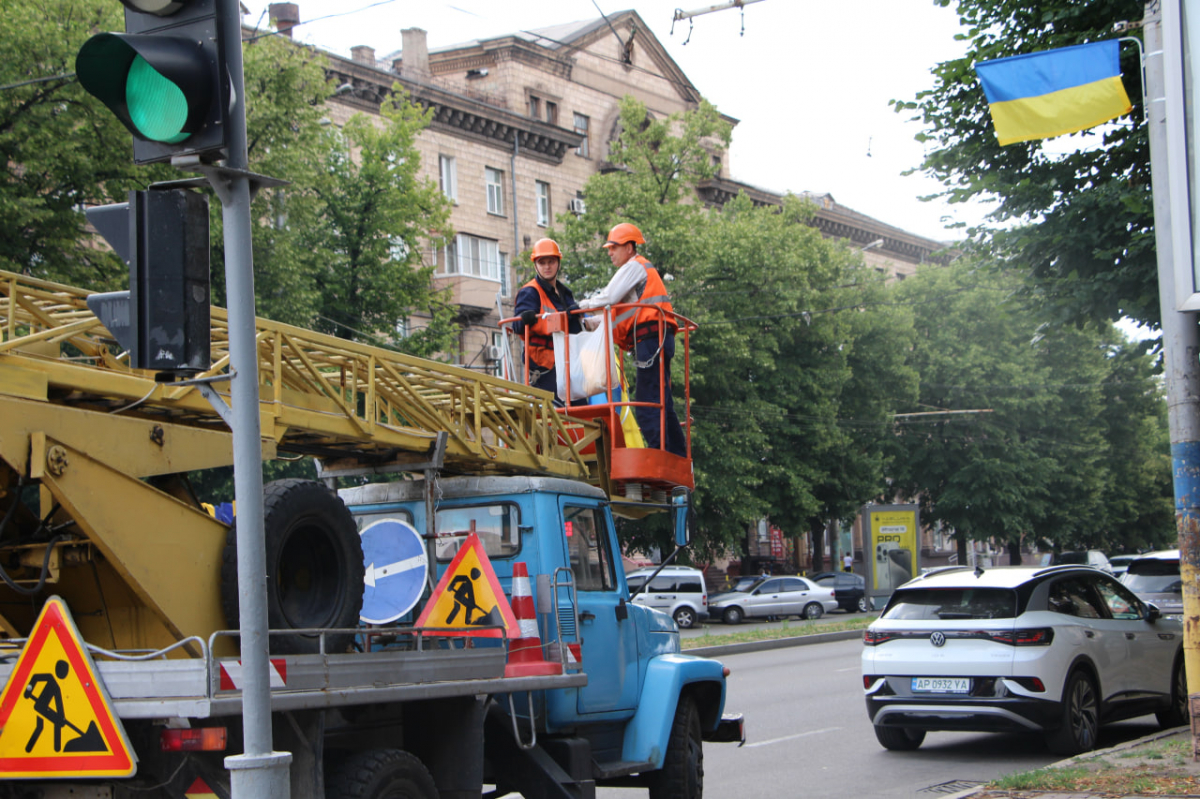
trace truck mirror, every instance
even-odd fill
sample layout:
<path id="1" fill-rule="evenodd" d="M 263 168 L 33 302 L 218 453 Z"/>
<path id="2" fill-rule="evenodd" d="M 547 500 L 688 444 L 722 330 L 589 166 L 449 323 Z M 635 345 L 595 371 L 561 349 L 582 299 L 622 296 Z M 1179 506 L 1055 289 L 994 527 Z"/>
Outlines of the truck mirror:
<path id="1" fill-rule="evenodd" d="M 690 500 L 690 493 L 687 488 L 677 485 L 672 491 L 671 499 L 675 516 L 675 543 L 678 548 L 686 547 L 690 542 L 690 534 L 694 515 Z"/>

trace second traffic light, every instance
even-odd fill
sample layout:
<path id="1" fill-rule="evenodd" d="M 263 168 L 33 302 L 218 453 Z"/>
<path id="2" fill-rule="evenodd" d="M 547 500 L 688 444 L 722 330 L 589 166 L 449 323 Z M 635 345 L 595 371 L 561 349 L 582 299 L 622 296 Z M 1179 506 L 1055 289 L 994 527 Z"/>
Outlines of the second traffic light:
<path id="1" fill-rule="evenodd" d="M 102 101 L 134 136 L 134 161 L 141 164 L 167 160 L 177 155 L 202 155 L 211 160 L 223 157 L 227 144 L 229 83 L 217 15 L 218 0 L 121 0 L 126 7 L 126 33 L 98 33 L 85 43 L 76 56 L 76 74 L 84 89 Z"/>

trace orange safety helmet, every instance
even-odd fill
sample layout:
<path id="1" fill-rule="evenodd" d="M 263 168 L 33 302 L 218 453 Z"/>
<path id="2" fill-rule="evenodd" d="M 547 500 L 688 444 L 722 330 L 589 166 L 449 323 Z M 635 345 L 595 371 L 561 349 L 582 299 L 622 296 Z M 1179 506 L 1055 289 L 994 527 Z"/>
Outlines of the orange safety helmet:
<path id="1" fill-rule="evenodd" d="M 531 262 L 535 263 L 539 258 L 546 257 L 555 257 L 561 260 L 562 256 L 559 246 L 554 240 L 548 238 L 544 238 L 539 240 L 534 244 L 531 255 Z"/>
<path id="2" fill-rule="evenodd" d="M 608 235 L 608 239 L 602 247 L 606 248 L 631 242 L 639 244 L 645 244 L 645 239 L 638 227 L 630 223 L 619 223 L 611 229 Z"/>

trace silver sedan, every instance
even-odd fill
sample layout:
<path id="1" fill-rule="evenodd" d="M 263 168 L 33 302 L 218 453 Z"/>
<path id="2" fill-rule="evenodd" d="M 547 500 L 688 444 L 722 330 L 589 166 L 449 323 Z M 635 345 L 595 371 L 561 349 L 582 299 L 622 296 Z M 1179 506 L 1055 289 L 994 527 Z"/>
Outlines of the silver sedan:
<path id="1" fill-rule="evenodd" d="M 803 577 L 782 576 L 778 577 L 765 577 L 744 591 L 720 594 L 710 598 L 709 607 L 710 617 L 721 618 L 725 623 L 736 624 L 747 618 L 785 617 L 795 615 L 810 620 L 819 618 L 826 612 L 836 609 L 838 604 L 830 588 L 824 588 Z"/>

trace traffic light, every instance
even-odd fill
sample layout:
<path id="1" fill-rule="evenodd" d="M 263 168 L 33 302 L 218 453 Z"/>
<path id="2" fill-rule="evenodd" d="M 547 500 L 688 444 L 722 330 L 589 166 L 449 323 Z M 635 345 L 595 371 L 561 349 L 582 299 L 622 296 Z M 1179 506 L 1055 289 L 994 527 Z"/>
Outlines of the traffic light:
<path id="1" fill-rule="evenodd" d="M 131 367 L 165 373 L 195 373 L 210 368 L 210 303 L 209 226 L 208 199 L 195 191 L 177 190 L 130 191 L 129 202 L 86 209 L 86 216 L 130 267 L 130 291 L 90 295 L 87 304 L 129 353 Z"/>
<path id="2" fill-rule="evenodd" d="M 120 0 L 126 8 L 126 33 L 99 33 L 83 44 L 76 57 L 76 75 L 84 89 L 102 101 L 134 136 L 134 163 L 143 164 L 169 160 L 176 155 L 201 155 L 212 161 L 224 157 L 221 151 L 227 148 L 228 114 L 230 91 L 217 11 L 218 0 Z"/>

